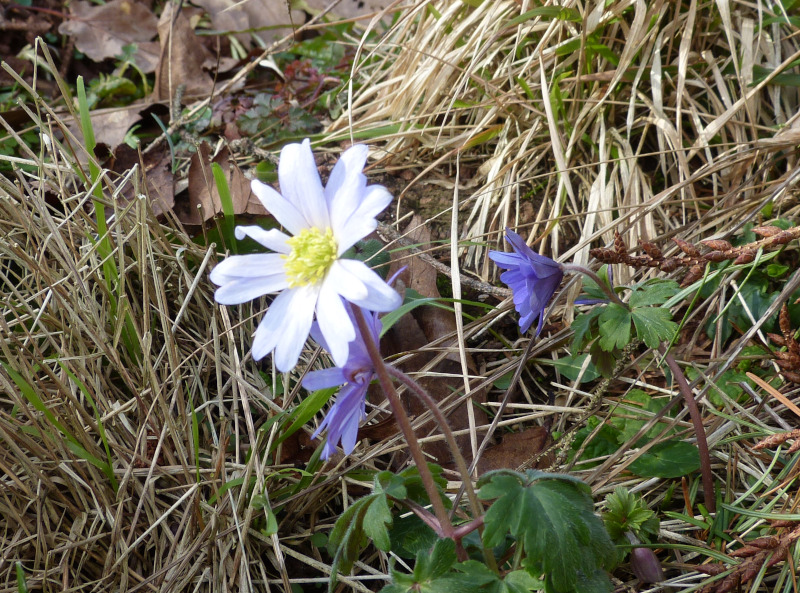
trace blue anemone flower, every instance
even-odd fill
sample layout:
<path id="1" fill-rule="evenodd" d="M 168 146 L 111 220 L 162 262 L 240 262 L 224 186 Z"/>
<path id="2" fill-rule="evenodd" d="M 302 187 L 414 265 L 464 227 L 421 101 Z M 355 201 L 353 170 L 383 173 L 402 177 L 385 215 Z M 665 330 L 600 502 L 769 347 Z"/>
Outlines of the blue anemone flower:
<path id="1" fill-rule="evenodd" d="M 521 237 L 510 229 L 506 229 L 506 238 L 514 250 L 513 253 L 490 251 L 489 256 L 499 267 L 508 270 L 501 274 L 500 278 L 512 291 L 515 308 L 520 315 L 519 324 L 522 332 L 526 333 L 533 323 L 538 318 L 536 337 L 540 334 L 543 326 L 545 308 L 560 285 L 564 274 L 562 265 L 551 259 L 533 252 Z"/>
<path id="2" fill-rule="evenodd" d="M 326 460 L 335 450 L 340 441 L 345 454 L 350 454 L 355 446 L 360 422 L 366 418 L 365 404 L 367 389 L 375 374 L 375 369 L 367 350 L 364 339 L 354 318 L 351 305 L 345 302 L 345 308 L 356 333 L 355 339 L 349 343 L 348 358 L 343 366 L 309 372 L 302 382 L 304 388 L 312 391 L 336 386 L 343 385 L 334 402 L 323 421 L 314 433 L 312 439 L 316 437 L 327 427 L 328 433 L 321 457 Z M 363 311 L 374 343 L 378 344 L 381 325 L 376 312 Z M 327 350 L 327 344 L 316 321 L 311 329 L 311 337 Z"/>

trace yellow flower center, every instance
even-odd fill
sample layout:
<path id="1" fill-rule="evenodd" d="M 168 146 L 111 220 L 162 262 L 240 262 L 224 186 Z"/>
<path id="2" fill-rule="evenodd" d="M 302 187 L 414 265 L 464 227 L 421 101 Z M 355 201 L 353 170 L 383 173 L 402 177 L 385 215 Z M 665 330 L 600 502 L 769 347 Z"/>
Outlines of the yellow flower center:
<path id="1" fill-rule="evenodd" d="M 330 227 L 324 232 L 316 228 L 308 228 L 286 241 L 292 250 L 289 254 L 283 256 L 286 261 L 284 268 L 290 288 L 317 283 L 323 279 L 331 265 L 337 258 L 337 245 Z"/>

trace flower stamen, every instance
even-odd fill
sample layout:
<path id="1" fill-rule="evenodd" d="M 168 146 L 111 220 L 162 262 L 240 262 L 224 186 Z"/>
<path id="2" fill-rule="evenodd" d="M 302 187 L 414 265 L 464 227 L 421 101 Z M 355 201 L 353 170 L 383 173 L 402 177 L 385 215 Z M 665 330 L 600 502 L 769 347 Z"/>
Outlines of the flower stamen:
<path id="1" fill-rule="evenodd" d="M 324 232 L 317 228 L 313 227 L 304 229 L 286 242 L 292 250 L 288 255 L 283 256 L 286 261 L 284 268 L 290 288 L 315 284 L 323 280 L 331 266 L 337 258 L 337 244 L 334 238 L 332 229 L 329 228 Z"/>

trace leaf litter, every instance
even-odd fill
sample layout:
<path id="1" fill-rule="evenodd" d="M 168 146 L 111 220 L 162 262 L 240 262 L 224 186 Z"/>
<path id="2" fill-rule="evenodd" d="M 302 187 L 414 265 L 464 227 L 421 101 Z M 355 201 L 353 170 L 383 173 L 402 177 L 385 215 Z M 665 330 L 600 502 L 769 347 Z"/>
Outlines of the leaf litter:
<path id="1" fill-rule="evenodd" d="M 118 177 L 105 181 L 126 305 L 134 311 L 149 369 L 120 348 L 120 328 L 109 324 L 109 306 L 84 186 L 69 174 L 70 151 L 25 160 L 38 173 L 35 185 L 22 168 L 14 169 L 14 183 L 4 182 L 2 269 L 12 301 L 4 308 L 3 356 L 17 374 L 0 373 L 4 402 L 0 426 L 7 447 L 0 458 L 9 484 L 2 514 L 8 558 L 20 560 L 29 585 L 99 582 L 124 590 L 151 585 L 210 588 L 200 567 L 207 566 L 214 582 L 245 582 L 254 589 L 288 583 L 311 570 L 323 579 L 330 567 L 308 538 L 326 528 L 363 481 L 356 472 L 384 469 L 386 455 L 400 448 L 388 432 L 316 478 L 291 467 L 272 464 L 253 444 L 257 429 L 270 439 L 300 394 L 267 374 L 242 361 L 258 310 L 242 310 L 241 322 L 212 307 L 202 276 L 217 255 L 170 225 L 169 205 L 159 221 L 141 200 L 111 198 L 153 194 L 140 169 L 174 170 L 163 141 L 154 157 L 128 177 L 121 157 Z M 481 255 L 507 225 L 521 226 L 553 257 L 588 259 L 590 247 L 610 247 L 617 229 L 632 247 L 642 238 L 677 256 L 668 239 L 677 234 L 687 242 L 744 235 L 743 220 L 766 225 L 774 214 L 796 221 L 791 148 L 796 88 L 776 78 L 796 50 L 792 21 L 776 20 L 767 25 L 775 43 L 764 43 L 765 30 L 754 26 L 770 7 L 741 7 L 733 19 L 720 4 L 721 21 L 703 18 L 704 7 L 637 2 L 590 13 L 586 45 L 571 2 L 555 17 L 544 12 L 523 15 L 512 0 L 471 4 L 453 0 L 427 12 L 419 5 L 406 8 L 380 43 L 362 33 L 349 40 L 358 47 L 353 96 L 347 97 L 345 116 L 326 125 L 328 147 L 356 132 L 384 150 L 375 170 L 403 179 L 396 215 L 406 217 L 413 186 L 432 182 L 445 190 L 431 217 L 450 207 L 453 186 L 462 190 L 456 222 L 446 229 L 457 244 L 462 271 L 486 282 L 493 278 Z M 747 342 L 736 329 L 723 340 L 721 326 L 707 334 L 708 322 L 722 313 L 730 286 L 712 286 L 691 316 L 681 339 L 683 363 L 699 367 L 695 382 L 713 448 L 715 472 L 727 479 L 729 513 L 708 522 L 693 500 L 694 478 L 642 480 L 628 470 L 643 454 L 639 441 L 646 432 L 654 447 L 666 438 L 688 438 L 682 413 L 669 418 L 670 434 L 656 435 L 658 418 L 619 438 L 600 466 L 575 469 L 600 495 L 621 484 L 637 488 L 654 507 L 673 514 L 662 522 L 661 541 L 679 549 L 680 557 L 665 549 L 668 586 L 681 590 L 700 583 L 705 574 L 731 569 L 733 575 L 704 590 L 723 592 L 747 583 L 753 590 L 776 591 L 794 579 L 786 552 L 796 539 L 796 525 L 751 514 L 793 512 L 792 463 L 774 448 L 796 435 L 782 425 L 794 419 L 781 399 L 759 388 L 759 400 L 711 392 Z M 663 403 L 671 388 L 642 353 L 632 352 L 629 366 L 594 401 L 577 381 L 560 376 L 546 361 L 569 339 L 570 308 L 557 305 L 550 333 L 524 370 L 519 399 L 508 404 L 501 422 L 539 431 L 549 418 L 557 435 L 595 416 L 588 443 L 630 411 L 617 409 L 632 385 Z M 502 307 L 464 327 L 490 411 L 501 395 L 500 381 L 519 365 L 520 339 Z M 279 512 L 281 532 L 301 544 L 270 539 L 264 507 L 247 506 L 251 491 L 265 493 Z M 32 384 L 80 447 L 69 449 L 46 415 L 24 397 Z M 264 156 L 257 147 L 219 160 L 232 188 L 237 166 L 246 169 Z M 27 538 L 38 526 L 52 535 L 43 545 L 53 562 L 37 562 Z M 195 201 L 216 204 L 212 185 L 195 166 Z M 341 581 L 354 590 L 368 590 L 359 578 L 380 569 L 383 556 Z M 190 157 L 182 156 L 175 171 L 181 179 L 156 183 L 167 192 L 189 177 Z M 763 553 L 750 534 L 771 537 L 781 554 Z M 106 474 L 104 438 L 108 438 L 118 492 Z M 753 81 L 750 73 L 758 63 L 769 64 L 774 76 Z M 442 344 L 456 342 L 452 326 L 433 333 Z M 788 384 L 769 385 L 789 401 L 797 397 Z M 778 256 L 796 270 L 796 250 L 792 246 Z M 448 255 L 435 243 L 426 253 L 445 262 Z M 644 274 L 619 268 L 621 284 Z M 543 397 L 542 380 L 556 391 L 554 403 Z M 455 177 L 455 154 L 469 176 Z M 769 369 L 758 358 L 751 368 L 763 374 Z M 794 344 L 781 333 L 777 350 Z M 190 438 L 194 414 L 200 439 Z M 197 159 L 209 167 L 213 151 Z M 289 452 L 289 463 L 307 456 Z M 113 528 L 105 517 L 123 518 Z"/>

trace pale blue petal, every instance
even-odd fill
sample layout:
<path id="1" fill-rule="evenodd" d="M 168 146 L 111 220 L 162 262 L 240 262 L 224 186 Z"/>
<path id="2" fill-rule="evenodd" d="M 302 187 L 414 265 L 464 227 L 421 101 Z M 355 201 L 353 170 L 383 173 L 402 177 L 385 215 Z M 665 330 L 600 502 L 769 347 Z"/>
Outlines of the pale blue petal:
<path id="1" fill-rule="evenodd" d="M 327 348 L 337 366 L 343 366 L 347 361 L 349 349 L 349 343 L 357 337 L 353 324 L 348 315 L 341 298 L 328 280 L 326 279 L 321 288 L 316 311 L 317 323 L 326 343 Z"/>
<path id="2" fill-rule="evenodd" d="M 348 219 L 343 219 L 339 225 L 332 228 L 337 239 L 339 256 L 358 241 L 373 232 L 377 227 L 377 221 L 375 217 L 380 213 L 391 203 L 392 195 L 382 186 L 374 185 L 366 188 L 358 207 Z"/>
<path id="3" fill-rule="evenodd" d="M 281 151 L 278 174 L 282 195 L 303 215 L 308 227 L 315 227 L 322 230 L 329 228 L 330 224 L 328 213 L 328 207 L 309 140 L 305 139 L 301 144 L 287 144 Z"/>
<path id="4" fill-rule="evenodd" d="M 298 287 L 287 307 L 286 317 L 281 328 L 282 334 L 276 345 L 274 355 L 276 367 L 282 372 L 288 372 L 296 365 L 309 334 L 310 329 L 313 319 L 315 306 L 319 291 L 318 287 L 311 285 Z"/>
<path id="5" fill-rule="evenodd" d="M 266 230 L 259 226 L 255 225 L 249 226 L 237 226 L 235 229 L 235 235 L 238 240 L 243 240 L 246 236 L 251 238 L 265 247 L 273 251 L 284 254 L 290 253 L 291 249 L 286 242 L 290 237 L 284 233 L 277 229 Z"/>
<path id="6" fill-rule="evenodd" d="M 345 385 L 340 391 L 322 423 L 311 437 L 316 438 L 327 426 L 328 432 L 322 454 L 325 459 L 335 451 L 336 444 L 340 442 L 346 454 L 350 454 L 354 448 L 357 439 L 359 423 L 365 416 L 365 400 L 368 383 L 362 385 L 350 384 Z"/>
<path id="7" fill-rule="evenodd" d="M 259 360 L 274 350 L 278 342 L 283 336 L 283 325 L 288 314 L 290 304 L 298 289 L 287 289 L 278 295 L 271 304 L 256 330 L 252 347 L 252 355 L 255 360 Z"/>
<path id="8" fill-rule="evenodd" d="M 331 282 L 334 289 L 346 300 L 356 305 L 373 312 L 386 312 L 396 309 L 402 302 L 402 297 L 364 263 L 356 260 L 340 259 L 332 264 L 326 283 Z"/>
<path id="9" fill-rule="evenodd" d="M 347 380 L 344 376 L 342 368 L 337 367 L 334 367 L 310 372 L 302 379 L 302 387 L 310 391 L 315 391 L 344 384 Z"/>
<path id="10" fill-rule="evenodd" d="M 268 276 L 284 273 L 284 261 L 279 254 L 249 254 L 251 255 L 230 256 L 215 266 L 209 275 L 209 279 L 217 285 L 221 285 L 244 278 L 250 278 Z"/>
<path id="11" fill-rule="evenodd" d="M 283 290 L 288 287 L 288 282 L 284 274 L 278 274 L 277 275 L 243 279 L 228 282 L 216 290 L 214 297 L 216 302 L 223 305 L 235 305 L 247 302 L 260 297 L 264 295 Z"/>
<path id="12" fill-rule="evenodd" d="M 510 253 L 494 251 L 489 251 L 488 256 L 491 259 L 499 266 L 507 269 L 521 265 L 525 261 L 525 258 L 515 253 Z"/>
<path id="13" fill-rule="evenodd" d="M 362 171 L 367 159 L 368 149 L 365 145 L 355 145 L 344 152 L 334 167 L 324 191 L 325 196 L 331 217 L 331 225 L 334 230 L 340 228 L 344 222 L 348 220 L 361 203 L 367 180 Z"/>
<path id="14" fill-rule="evenodd" d="M 305 219 L 300 211 L 292 204 L 271 187 L 257 180 L 251 181 L 251 189 L 271 215 L 285 228 L 291 233 L 295 235 L 310 226 Z"/>

